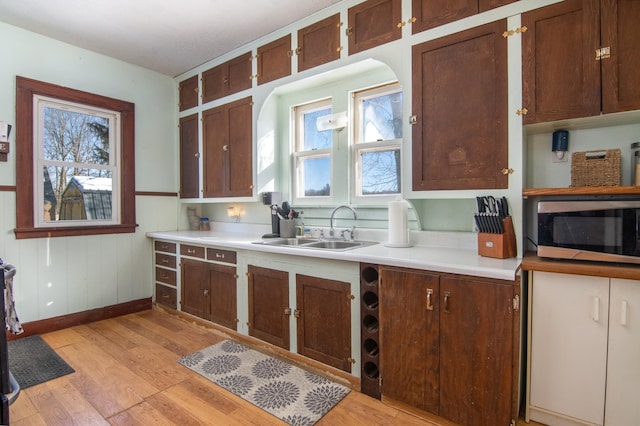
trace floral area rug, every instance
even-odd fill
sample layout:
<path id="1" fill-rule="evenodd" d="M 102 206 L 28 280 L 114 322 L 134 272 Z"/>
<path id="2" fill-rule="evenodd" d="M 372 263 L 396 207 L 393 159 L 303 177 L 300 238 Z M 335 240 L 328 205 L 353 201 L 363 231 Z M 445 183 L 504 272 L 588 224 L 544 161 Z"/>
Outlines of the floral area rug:
<path id="1" fill-rule="evenodd" d="M 274 358 L 230 340 L 225 340 L 217 344 L 188 355 L 178 360 L 179 363 L 264 410 L 292 425 L 313 425 L 350 392 L 349 388 L 331 381 L 323 377 L 304 370 L 279 359 Z"/>

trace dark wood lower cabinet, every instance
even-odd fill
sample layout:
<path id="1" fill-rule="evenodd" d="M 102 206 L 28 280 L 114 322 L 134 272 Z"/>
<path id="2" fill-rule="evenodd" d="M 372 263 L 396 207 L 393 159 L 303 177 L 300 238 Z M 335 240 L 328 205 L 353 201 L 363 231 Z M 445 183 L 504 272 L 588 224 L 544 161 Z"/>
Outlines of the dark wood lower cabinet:
<path id="1" fill-rule="evenodd" d="M 517 417 L 517 393 L 519 329 L 519 282 L 484 279 L 389 267 L 380 267 L 380 374 L 382 379 L 381 398 L 393 403 L 406 404 L 463 425 L 507 425 Z"/>
<path id="2" fill-rule="evenodd" d="M 297 323 L 297 331 L 298 353 L 347 372 L 351 372 L 351 311 L 350 283 L 296 274 L 296 295 L 298 316 Z"/>
<path id="3" fill-rule="evenodd" d="M 290 349 L 289 304 L 289 272 L 248 265 L 249 301 L 249 335 L 285 349 Z"/>
<path id="4" fill-rule="evenodd" d="M 234 330 L 237 330 L 237 276 L 235 267 L 187 259 L 183 259 L 181 263 L 182 276 L 181 281 L 182 292 L 181 296 L 181 310 L 185 312 Z"/>

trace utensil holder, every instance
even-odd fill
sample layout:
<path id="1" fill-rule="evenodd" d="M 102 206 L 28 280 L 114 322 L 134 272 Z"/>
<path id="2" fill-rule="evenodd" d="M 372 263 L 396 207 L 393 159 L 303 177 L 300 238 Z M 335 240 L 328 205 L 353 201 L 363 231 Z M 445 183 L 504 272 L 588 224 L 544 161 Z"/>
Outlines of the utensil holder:
<path id="1" fill-rule="evenodd" d="M 517 253 L 515 234 L 513 226 L 512 217 L 508 216 L 502 220 L 503 228 L 503 234 L 491 233 L 478 233 L 478 254 L 484 257 L 487 257 L 503 259 L 515 257 Z"/>

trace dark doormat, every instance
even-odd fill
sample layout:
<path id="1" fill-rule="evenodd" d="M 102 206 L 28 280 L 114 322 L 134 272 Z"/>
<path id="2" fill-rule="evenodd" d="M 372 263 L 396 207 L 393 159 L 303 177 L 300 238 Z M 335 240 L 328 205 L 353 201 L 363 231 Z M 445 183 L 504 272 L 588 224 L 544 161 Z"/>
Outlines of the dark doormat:
<path id="1" fill-rule="evenodd" d="M 75 372 L 39 335 L 35 335 L 7 342 L 8 346 L 9 369 L 20 386 L 23 389 L 69 374 Z"/>

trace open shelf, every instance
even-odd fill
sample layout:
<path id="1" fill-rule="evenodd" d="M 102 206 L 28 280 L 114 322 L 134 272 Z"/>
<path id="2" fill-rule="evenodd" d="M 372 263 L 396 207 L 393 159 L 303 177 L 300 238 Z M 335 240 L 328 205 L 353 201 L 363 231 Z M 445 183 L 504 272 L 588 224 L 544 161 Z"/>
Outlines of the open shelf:
<path id="1" fill-rule="evenodd" d="M 536 196 L 561 195 L 636 195 L 634 194 L 640 195 L 640 186 L 609 186 L 605 187 L 579 187 L 557 188 L 523 188 L 523 197 Z"/>

